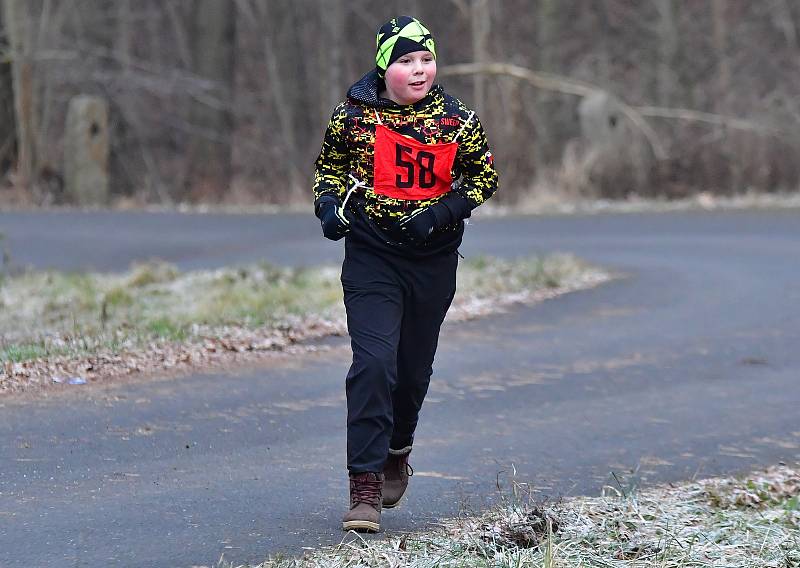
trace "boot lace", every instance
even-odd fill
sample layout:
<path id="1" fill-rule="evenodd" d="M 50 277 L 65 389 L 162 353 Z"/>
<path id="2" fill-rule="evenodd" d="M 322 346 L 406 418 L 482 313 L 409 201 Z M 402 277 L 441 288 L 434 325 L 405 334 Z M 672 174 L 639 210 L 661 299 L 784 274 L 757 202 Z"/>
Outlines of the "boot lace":
<path id="1" fill-rule="evenodd" d="M 366 473 L 350 477 L 350 487 L 351 503 L 354 507 L 358 503 L 363 503 L 374 506 L 380 504 L 382 497 L 382 492 L 383 480 L 376 475 L 371 473 Z"/>
<path id="2" fill-rule="evenodd" d="M 409 457 L 408 455 L 403 456 L 399 465 L 399 469 L 402 476 L 403 470 L 407 478 L 408 477 L 413 476 L 414 472 L 412 466 L 408 463 Z"/>

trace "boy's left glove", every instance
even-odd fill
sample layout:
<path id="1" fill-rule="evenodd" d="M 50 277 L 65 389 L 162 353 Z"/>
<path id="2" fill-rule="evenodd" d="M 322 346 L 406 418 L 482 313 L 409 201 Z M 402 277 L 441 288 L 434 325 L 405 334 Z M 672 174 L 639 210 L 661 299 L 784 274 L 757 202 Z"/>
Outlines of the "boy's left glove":
<path id="1" fill-rule="evenodd" d="M 436 216 L 432 210 L 433 206 L 418 209 L 405 217 L 399 222 L 399 227 L 401 231 L 411 243 L 425 242 L 432 233 L 436 224 Z"/>
<path id="2" fill-rule="evenodd" d="M 320 219 L 323 235 L 327 238 L 335 241 L 341 239 L 350 229 L 350 221 L 347 217 L 346 213 L 341 207 L 338 199 L 332 196 L 324 196 L 319 199 L 317 207 L 317 215 Z"/>
<path id="3" fill-rule="evenodd" d="M 471 210 L 468 201 L 462 196 L 453 190 L 436 204 L 416 210 L 402 219 L 399 223 L 400 230 L 407 235 L 411 242 L 420 243 L 427 240 L 434 230 L 457 222 L 470 216 Z"/>

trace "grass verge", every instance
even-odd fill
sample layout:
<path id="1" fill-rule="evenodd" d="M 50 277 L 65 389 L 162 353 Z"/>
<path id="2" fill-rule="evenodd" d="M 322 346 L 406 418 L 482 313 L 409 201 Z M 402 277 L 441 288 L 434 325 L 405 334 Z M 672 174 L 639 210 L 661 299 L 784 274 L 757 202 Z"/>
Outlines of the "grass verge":
<path id="1" fill-rule="evenodd" d="M 271 558 L 258 568 L 319 568 L 398 567 L 425 568 L 476 567 L 519 568 L 523 567 L 562 568 L 594 567 L 617 568 L 707 568 L 715 567 L 758 568 L 797 568 L 800 564 L 800 509 L 797 504 L 800 491 L 800 471 L 782 465 L 744 478 L 720 478 L 623 494 L 612 489 L 597 498 L 573 498 L 556 505 L 544 507 L 518 499 L 509 499 L 502 505 L 481 515 L 444 521 L 436 530 L 421 534 L 389 536 L 383 540 L 351 540 L 336 547 L 316 550 L 298 558 Z"/>
<path id="2" fill-rule="evenodd" d="M 224 360 L 224 355 L 283 350 L 303 340 L 346 331 L 338 267 L 292 268 L 261 264 L 207 271 L 180 272 L 173 266 L 162 263 L 137 264 L 124 274 L 32 272 L 0 280 L 0 392 L 18 391 L 55 382 L 66 377 L 100 378 Z M 463 263 L 459 270 L 459 291 L 449 319 L 463 319 L 497 311 L 515 302 L 531 302 L 600 283 L 611 276 L 567 254 L 510 261 L 481 257 Z"/>

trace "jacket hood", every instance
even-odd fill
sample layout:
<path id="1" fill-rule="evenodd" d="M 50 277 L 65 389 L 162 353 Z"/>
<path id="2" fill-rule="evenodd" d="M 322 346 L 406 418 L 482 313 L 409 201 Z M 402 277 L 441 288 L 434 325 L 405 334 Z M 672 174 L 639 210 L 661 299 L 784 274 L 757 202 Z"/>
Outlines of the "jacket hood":
<path id="1" fill-rule="evenodd" d="M 391 100 L 379 97 L 379 90 L 384 87 L 383 80 L 380 78 L 376 69 L 372 69 L 350 87 L 347 93 L 347 97 L 359 103 L 378 108 L 406 108 L 406 106 L 416 109 L 422 108 L 428 104 L 431 96 L 443 90 L 438 84 L 434 84 L 426 96 L 412 105 L 400 105 Z"/>

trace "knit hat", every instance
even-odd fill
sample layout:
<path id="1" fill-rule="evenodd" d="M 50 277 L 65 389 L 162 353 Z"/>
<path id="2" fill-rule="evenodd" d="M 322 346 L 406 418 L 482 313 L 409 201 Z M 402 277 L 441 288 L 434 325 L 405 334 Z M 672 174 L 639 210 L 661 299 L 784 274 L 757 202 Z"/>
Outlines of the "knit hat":
<path id="1" fill-rule="evenodd" d="M 426 50 L 431 52 L 436 58 L 435 44 L 430 31 L 418 20 L 409 16 L 401 16 L 390 20 L 381 26 L 377 35 L 377 42 L 376 65 L 379 76 L 383 77 L 388 66 L 407 53 Z"/>

